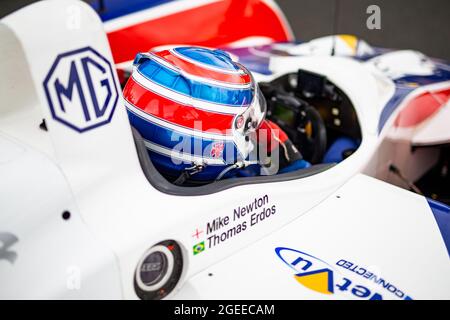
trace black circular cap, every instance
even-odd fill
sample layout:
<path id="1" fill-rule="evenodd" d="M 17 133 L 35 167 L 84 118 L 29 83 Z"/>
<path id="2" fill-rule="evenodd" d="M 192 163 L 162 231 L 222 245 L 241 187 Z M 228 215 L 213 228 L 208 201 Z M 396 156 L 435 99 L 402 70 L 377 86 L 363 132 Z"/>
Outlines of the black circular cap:
<path id="1" fill-rule="evenodd" d="M 165 254 L 161 252 L 153 252 L 147 257 L 142 264 L 140 271 L 140 277 L 143 283 L 149 286 L 154 284 L 158 282 L 166 274 L 168 266 L 167 258 Z"/>
<path id="2" fill-rule="evenodd" d="M 135 272 L 134 281 L 134 287 L 137 295 L 140 299 L 149 300 L 158 300 L 167 296 L 176 286 L 181 277 L 183 268 L 183 257 L 181 247 L 173 240 L 165 240 L 155 245 L 145 254 L 145 258 L 139 262 L 138 267 Z"/>

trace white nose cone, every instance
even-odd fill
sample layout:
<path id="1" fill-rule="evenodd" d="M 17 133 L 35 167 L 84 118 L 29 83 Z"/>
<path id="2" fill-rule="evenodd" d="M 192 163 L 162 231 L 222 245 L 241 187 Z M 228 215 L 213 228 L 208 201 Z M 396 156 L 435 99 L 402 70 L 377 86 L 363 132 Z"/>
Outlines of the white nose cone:
<path id="1" fill-rule="evenodd" d="M 352 35 L 333 35 L 319 38 L 295 46 L 282 44 L 276 46 L 277 49 L 284 51 L 291 55 L 310 56 L 330 56 L 334 45 L 334 54 L 337 56 L 363 56 L 373 54 L 374 52 L 373 48 L 366 42 Z"/>
<path id="2" fill-rule="evenodd" d="M 404 50 L 400 51 L 397 51 L 385 54 L 370 60 L 369 63 L 376 67 L 380 71 L 392 79 L 397 79 L 409 75 L 427 76 L 434 74 L 435 65 L 431 60 L 420 52 L 409 50 Z"/>

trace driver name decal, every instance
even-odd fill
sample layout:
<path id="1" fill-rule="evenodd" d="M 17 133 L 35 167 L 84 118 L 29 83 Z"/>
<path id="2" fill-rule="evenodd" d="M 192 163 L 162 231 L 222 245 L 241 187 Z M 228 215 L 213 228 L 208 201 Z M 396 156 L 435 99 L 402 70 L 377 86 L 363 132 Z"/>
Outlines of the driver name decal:
<path id="1" fill-rule="evenodd" d="M 194 238 L 193 255 L 196 255 L 220 245 L 229 240 L 269 219 L 276 214 L 277 209 L 275 204 L 270 203 L 268 194 L 254 199 L 251 202 L 235 207 L 233 211 L 229 215 L 219 216 L 205 223 L 204 225 L 197 228 L 192 236 Z"/>

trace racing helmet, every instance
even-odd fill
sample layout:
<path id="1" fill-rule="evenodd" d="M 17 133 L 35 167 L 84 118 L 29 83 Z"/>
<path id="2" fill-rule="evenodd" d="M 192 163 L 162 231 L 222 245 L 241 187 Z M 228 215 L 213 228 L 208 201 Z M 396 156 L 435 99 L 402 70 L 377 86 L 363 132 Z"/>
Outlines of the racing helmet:
<path id="1" fill-rule="evenodd" d="M 131 125 L 139 131 L 143 138 L 153 164 L 166 177 L 175 178 L 187 172 L 192 180 L 214 180 L 233 169 L 256 163 L 256 157 L 251 155 L 256 148 L 256 131 L 264 120 L 266 112 L 266 102 L 251 74 L 245 67 L 233 60 L 229 54 L 221 50 L 216 50 L 200 47 L 184 46 L 137 54 L 133 64 L 133 71 L 124 89 L 124 98 Z"/>

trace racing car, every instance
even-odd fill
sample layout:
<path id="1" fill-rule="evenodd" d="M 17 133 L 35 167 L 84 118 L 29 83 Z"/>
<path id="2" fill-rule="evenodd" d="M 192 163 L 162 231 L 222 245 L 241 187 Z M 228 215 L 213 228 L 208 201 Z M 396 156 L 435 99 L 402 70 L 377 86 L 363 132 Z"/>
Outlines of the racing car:
<path id="1" fill-rule="evenodd" d="M 0 151 L 0 298 L 5 299 L 287 299 L 450 299 L 450 208 L 443 202 L 448 202 L 448 161 L 450 137 L 450 65 L 414 51 L 376 48 L 351 35 L 334 35 L 306 42 L 295 41 L 284 16 L 273 1 L 142 1 L 85 3 L 73 0 L 45 0 L 16 11 L 0 21 Z M 285 131 L 311 166 L 287 173 L 226 179 L 196 186 L 174 184 L 154 167 L 141 133 L 130 124 L 121 90 L 133 69 L 133 58 L 139 53 L 182 45 L 192 45 L 219 48 L 251 71 L 267 101 L 267 117 Z M 235 29 L 237 20 L 249 27 Z"/>

